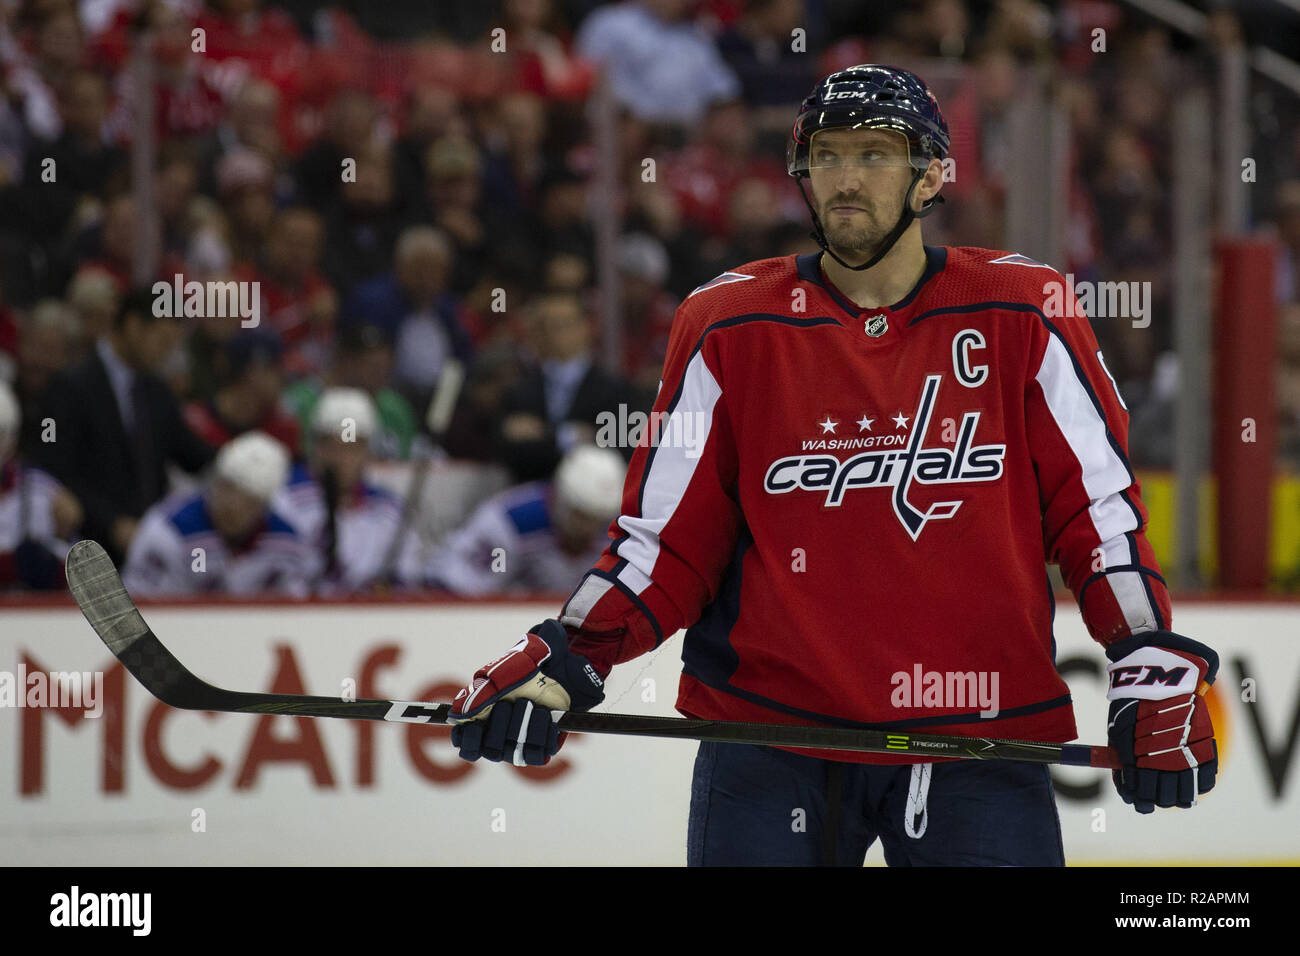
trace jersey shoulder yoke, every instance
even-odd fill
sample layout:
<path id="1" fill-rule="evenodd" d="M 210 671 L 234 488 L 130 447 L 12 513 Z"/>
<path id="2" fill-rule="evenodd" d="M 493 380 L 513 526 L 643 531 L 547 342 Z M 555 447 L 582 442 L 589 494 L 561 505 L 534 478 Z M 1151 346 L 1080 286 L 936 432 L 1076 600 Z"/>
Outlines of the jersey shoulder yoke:
<path id="1" fill-rule="evenodd" d="M 682 307 L 706 313 L 713 319 L 772 309 L 774 294 L 784 295 L 787 286 L 797 278 L 793 255 L 752 261 L 722 273 L 691 291 L 683 301 Z"/>
<path id="2" fill-rule="evenodd" d="M 719 322 L 741 316 L 760 314 L 785 314 L 791 308 L 791 289 L 798 278 L 794 255 L 757 260 L 735 267 L 696 288 L 682 302 L 673 321 L 676 334 L 685 334 L 692 343 Z"/>
<path id="3" fill-rule="evenodd" d="M 1041 310 L 1054 285 L 1064 285 L 1064 279 L 1054 267 L 1019 253 L 978 247 L 949 247 L 944 286 L 949 295 L 968 303 L 980 302 L 1025 305 Z"/>

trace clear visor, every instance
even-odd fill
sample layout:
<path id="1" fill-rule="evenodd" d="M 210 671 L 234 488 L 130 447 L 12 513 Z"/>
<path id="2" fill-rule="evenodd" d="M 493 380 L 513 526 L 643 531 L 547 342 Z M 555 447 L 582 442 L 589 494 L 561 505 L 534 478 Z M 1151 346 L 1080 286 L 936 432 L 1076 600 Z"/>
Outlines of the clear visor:
<path id="1" fill-rule="evenodd" d="M 867 168 L 887 168 L 908 167 L 925 170 L 928 166 L 928 159 L 912 156 L 907 136 L 899 130 L 881 125 L 877 120 L 875 125 L 862 124 L 851 126 L 839 126 L 816 131 L 812 136 L 807 150 L 799 150 L 792 158 L 792 172 L 817 169 L 836 169 L 842 167 Z"/>

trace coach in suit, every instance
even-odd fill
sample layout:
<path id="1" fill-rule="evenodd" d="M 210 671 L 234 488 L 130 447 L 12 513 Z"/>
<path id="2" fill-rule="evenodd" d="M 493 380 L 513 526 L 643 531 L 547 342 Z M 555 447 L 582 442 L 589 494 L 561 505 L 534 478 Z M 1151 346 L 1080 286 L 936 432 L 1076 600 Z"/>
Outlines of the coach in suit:
<path id="1" fill-rule="evenodd" d="M 102 543 L 117 563 L 122 561 L 141 515 L 165 494 L 167 462 L 193 473 L 207 465 L 214 452 L 185 426 L 176 396 L 154 371 L 178 344 L 183 329 L 180 319 L 154 317 L 152 293 L 140 289 L 124 296 L 111 329 L 97 343 L 86 361 L 57 375 L 44 396 L 42 417 L 53 420 L 52 440 L 41 442 L 40 463 L 79 497 L 86 513 L 82 533 Z"/>
<path id="2" fill-rule="evenodd" d="M 648 409 L 649 400 L 624 379 L 602 369 L 591 361 L 592 325 L 579 300 L 571 294 L 547 293 L 530 303 L 529 312 L 538 358 L 526 364 L 519 380 L 506 391 L 502 403 L 498 433 L 499 456 L 519 482 L 550 478 L 563 455 L 577 444 L 590 443 L 597 438 L 602 413 L 618 417 L 620 404 L 630 411 Z M 626 460 L 631 455 L 631 446 L 619 448 Z"/>

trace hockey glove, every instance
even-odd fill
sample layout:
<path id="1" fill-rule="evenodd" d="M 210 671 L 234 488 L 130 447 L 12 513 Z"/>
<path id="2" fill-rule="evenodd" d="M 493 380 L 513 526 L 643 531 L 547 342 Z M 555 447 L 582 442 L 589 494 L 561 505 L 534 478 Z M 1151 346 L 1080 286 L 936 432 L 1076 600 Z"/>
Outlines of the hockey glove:
<path id="1" fill-rule="evenodd" d="M 1123 768 L 1112 772 L 1115 785 L 1122 799 L 1141 813 L 1152 813 L 1155 807 L 1192 807 L 1198 794 L 1212 790 L 1217 770 L 1217 747 L 1204 694 L 1217 676 L 1218 654 L 1204 645 L 1168 631 L 1154 631 L 1128 637 L 1107 647 L 1110 708 L 1108 722 L 1109 743 L 1119 755 Z"/>
<path id="2" fill-rule="evenodd" d="M 448 719 L 452 725 L 452 742 L 464 760 L 508 761 L 518 766 L 542 766 L 557 752 L 562 742 L 551 711 L 586 711 L 603 701 L 603 681 L 586 659 L 568 650 L 568 633 L 558 620 L 549 619 L 534 627 L 506 654 L 477 671 L 471 682 L 454 697 Z"/>

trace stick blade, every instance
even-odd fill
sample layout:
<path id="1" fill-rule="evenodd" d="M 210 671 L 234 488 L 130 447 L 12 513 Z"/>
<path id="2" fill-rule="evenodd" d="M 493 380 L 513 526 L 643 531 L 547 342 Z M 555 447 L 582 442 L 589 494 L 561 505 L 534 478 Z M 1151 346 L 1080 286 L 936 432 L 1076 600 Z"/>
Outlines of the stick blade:
<path id="1" fill-rule="evenodd" d="M 118 658 L 135 643 L 151 632 L 127 592 L 110 557 L 99 543 L 91 540 L 83 540 L 73 545 L 68 554 L 65 566 L 70 591 L 90 625 L 114 654 Z"/>
<path id="2" fill-rule="evenodd" d="M 128 671 L 153 695 L 171 706 L 186 709 L 223 709 L 219 706 L 207 706 L 222 693 L 190 673 L 155 636 L 130 598 L 113 563 L 102 546 L 92 540 L 75 543 L 70 551 L 65 566 L 70 590 L 91 627 Z"/>

